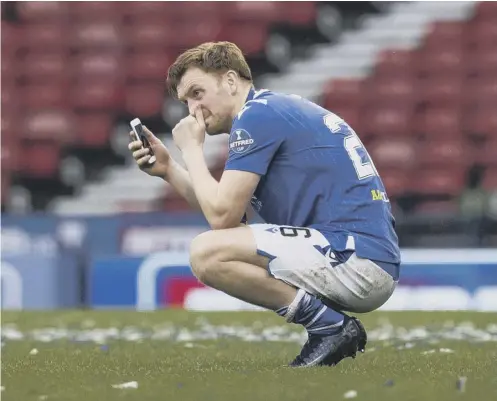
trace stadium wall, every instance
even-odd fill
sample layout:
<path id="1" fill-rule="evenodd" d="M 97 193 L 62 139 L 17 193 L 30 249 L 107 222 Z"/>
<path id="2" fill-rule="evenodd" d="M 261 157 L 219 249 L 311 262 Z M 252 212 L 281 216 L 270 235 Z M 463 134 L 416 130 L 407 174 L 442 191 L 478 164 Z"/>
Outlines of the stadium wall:
<path id="1" fill-rule="evenodd" d="M 49 309 L 82 307 L 99 308 L 126 308 L 144 310 L 173 307 L 197 310 L 251 310 L 259 309 L 202 285 L 190 272 L 187 250 L 192 238 L 208 228 L 201 214 L 182 214 L 146 213 L 142 214 L 126 214 L 106 217 L 60 218 L 46 216 L 20 217 L 5 216 L 2 221 L 1 298 L 3 309 Z M 464 310 L 497 311 L 497 249 L 403 249 L 402 254 L 403 264 L 399 286 L 390 300 L 381 308 L 385 310 Z"/>

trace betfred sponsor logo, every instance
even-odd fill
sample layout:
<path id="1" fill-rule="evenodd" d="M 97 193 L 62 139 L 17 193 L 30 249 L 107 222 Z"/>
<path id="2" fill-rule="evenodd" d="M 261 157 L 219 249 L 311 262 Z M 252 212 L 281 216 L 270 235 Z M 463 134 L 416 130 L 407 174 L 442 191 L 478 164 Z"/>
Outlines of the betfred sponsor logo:
<path id="1" fill-rule="evenodd" d="M 242 129 L 239 129 L 232 132 L 230 136 L 229 146 L 230 150 L 236 153 L 243 153 L 247 151 L 251 148 L 254 143 L 253 139 L 248 132 Z"/>

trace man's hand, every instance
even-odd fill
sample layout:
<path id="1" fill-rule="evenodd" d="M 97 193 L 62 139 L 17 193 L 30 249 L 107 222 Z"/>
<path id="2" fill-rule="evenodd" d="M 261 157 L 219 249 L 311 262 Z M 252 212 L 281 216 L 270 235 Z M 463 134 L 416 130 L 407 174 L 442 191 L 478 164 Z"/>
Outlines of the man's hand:
<path id="1" fill-rule="evenodd" d="M 151 157 L 149 149 L 143 147 L 141 141 L 134 141 L 129 144 L 128 147 L 141 170 L 152 176 L 164 178 L 167 176 L 172 160 L 168 150 L 162 142 L 149 131 L 144 125 L 143 131 L 156 157 L 156 161 L 152 164 L 148 164 Z M 135 139 L 134 133 L 130 131 L 130 136 Z"/>
<path id="2" fill-rule="evenodd" d="M 172 131 L 173 138 L 178 148 L 183 152 L 192 147 L 202 147 L 205 140 L 205 125 L 202 110 L 199 106 L 195 111 L 195 116 L 190 115 L 184 118 L 176 125 Z"/>

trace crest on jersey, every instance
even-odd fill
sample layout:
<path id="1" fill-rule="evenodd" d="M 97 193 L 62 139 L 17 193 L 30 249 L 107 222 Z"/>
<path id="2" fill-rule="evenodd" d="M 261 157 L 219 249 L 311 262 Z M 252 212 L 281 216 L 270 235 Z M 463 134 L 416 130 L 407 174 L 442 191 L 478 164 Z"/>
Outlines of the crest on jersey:
<path id="1" fill-rule="evenodd" d="M 253 139 L 247 131 L 242 129 L 237 129 L 231 133 L 229 141 L 229 149 L 235 153 L 241 154 L 246 152 L 253 147 L 254 143 Z"/>

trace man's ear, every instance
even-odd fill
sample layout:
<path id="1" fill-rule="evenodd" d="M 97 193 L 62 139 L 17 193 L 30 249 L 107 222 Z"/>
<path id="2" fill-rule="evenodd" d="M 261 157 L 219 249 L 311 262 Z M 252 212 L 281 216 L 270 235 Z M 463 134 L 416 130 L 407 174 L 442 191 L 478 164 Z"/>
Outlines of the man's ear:
<path id="1" fill-rule="evenodd" d="M 229 70 L 226 74 L 226 79 L 232 95 L 234 95 L 236 92 L 238 88 L 239 77 L 237 73 L 233 70 Z"/>

